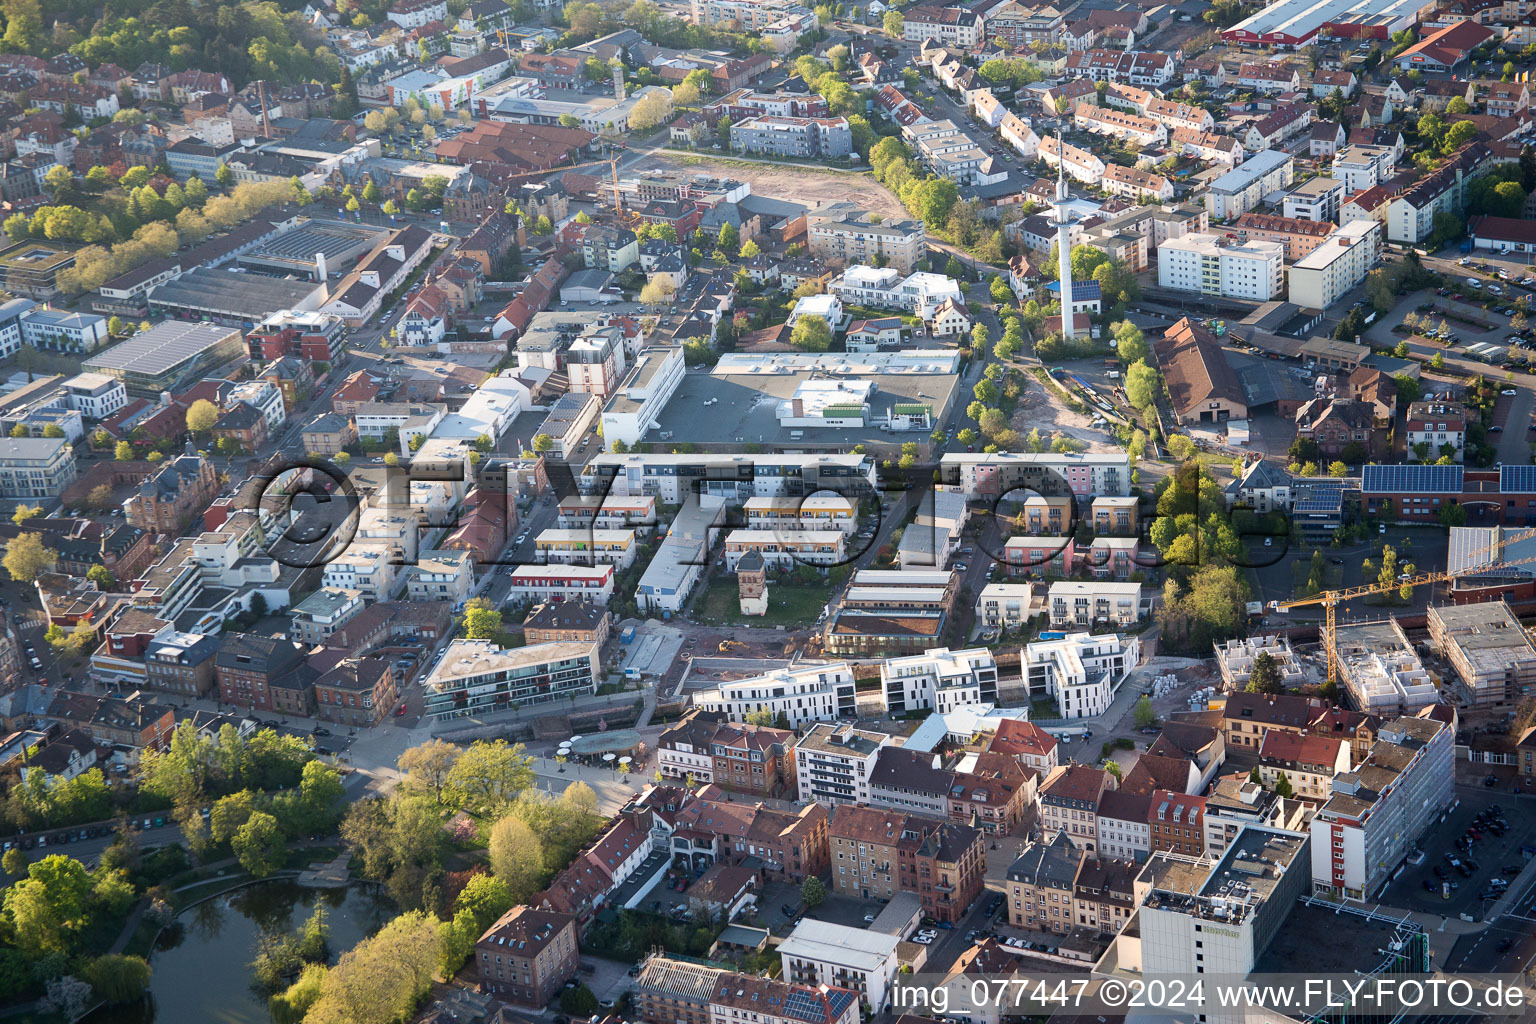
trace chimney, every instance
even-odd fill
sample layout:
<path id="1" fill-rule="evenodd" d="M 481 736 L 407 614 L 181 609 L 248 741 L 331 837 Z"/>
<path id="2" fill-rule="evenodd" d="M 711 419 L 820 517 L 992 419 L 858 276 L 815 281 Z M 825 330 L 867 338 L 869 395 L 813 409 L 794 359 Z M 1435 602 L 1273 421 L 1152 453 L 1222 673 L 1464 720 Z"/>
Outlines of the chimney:
<path id="1" fill-rule="evenodd" d="M 316 264 L 316 281 L 324 285 L 328 279 L 328 269 L 326 257 L 323 251 L 320 251 L 315 254 Z"/>
<path id="2" fill-rule="evenodd" d="M 616 60 L 612 68 L 612 78 L 614 89 L 615 101 L 622 102 L 625 98 L 624 68 Z"/>

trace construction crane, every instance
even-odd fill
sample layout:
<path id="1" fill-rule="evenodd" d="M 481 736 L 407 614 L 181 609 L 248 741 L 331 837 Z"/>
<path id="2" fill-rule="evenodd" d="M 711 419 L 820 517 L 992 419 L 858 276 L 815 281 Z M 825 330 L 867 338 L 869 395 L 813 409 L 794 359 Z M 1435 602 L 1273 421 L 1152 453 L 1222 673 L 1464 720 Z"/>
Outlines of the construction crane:
<path id="1" fill-rule="evenodd" d="M 1322 604 L 1326 612 L 1325 627 L 1322 638 L 1327 657 L 1328 682 L 1336 685 L 1338 674 L 1338 659 L 1335 641 L 1336 610 L 1339 605 L 1355 598 L 1398 590 L 1405 586 L 1411 587 L 1449 581 L 1459 576 L 1475 573 L 1496 566 L 1513 566 L 1536 563 L 1536 555 L 1508 561 L 1500 560 L 1499 553 L 1502 548 L 1536 537 L 1536 529 L 1525 531 L 1473 552 L 1471 558 L 1490 552 L 1495 556 L 1490 562 L 1474 565 L 1455 571 L 1446 570 L 1418 574 L 1386 584 L 1380 583 L 1324 592 L 1308 597 L 1276 604 L 1279 610 Z"/>

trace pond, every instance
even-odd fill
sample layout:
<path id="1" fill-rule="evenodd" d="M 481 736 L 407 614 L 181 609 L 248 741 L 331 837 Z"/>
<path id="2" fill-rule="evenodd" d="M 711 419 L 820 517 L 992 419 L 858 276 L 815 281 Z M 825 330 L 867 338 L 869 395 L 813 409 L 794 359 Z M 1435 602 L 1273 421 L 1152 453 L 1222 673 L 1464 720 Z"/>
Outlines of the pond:
<path id="1" fill-rule="evenodd" d="M 254 987 L 248 965 L 255 956 L 258 938 L 264 932 L 288 934 L 300 929 L 318 901 L 324 903 L 329 914 L 331 962 L 386 923 L 395 913 L 387 898 L 355 887 L 340 889 L 306 889 L 286 880 L 253 885 L 230 896 L 215 898 L 183 912 L 178 919 L 179 927 L 164 931 L 152 957 L 151 999 L 143 1004 L 105 1009 L 86 1018 L 86 1024 L 184 1024 L 195 1021 L 211 1024 L 268 1024 L 267 995 Z"/>

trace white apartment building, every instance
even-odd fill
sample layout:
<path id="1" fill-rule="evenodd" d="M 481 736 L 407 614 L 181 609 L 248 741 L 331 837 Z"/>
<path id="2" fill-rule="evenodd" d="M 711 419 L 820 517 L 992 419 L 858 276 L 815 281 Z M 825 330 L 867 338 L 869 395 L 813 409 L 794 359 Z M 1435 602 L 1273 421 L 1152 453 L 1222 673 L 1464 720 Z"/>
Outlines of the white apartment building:
<path id="1" fill-rule="evenodd" d="M 1341 207 L 1346 196 L 1352 194 L 1346 191 L 1344 183 L 1332 177 L 1317 177 L 1296 186 L 1286 193 L 1282 201 L 1282 215 L 1288 218 L 1324 223 L 1338 223 Z"/>
<path id="2" fill-rule="evenodd" d="M 602 432 L 604 444 L 610 447 L 617 441 L 630 446 L 640 441 L 649 430 L 657 425 L 661 413 L 683 379 L 685 367 L 681 346 L 660 346 L 646 349 L 638 356 L 634 365 L 604 409 L 602 415 Z"/>
<path id="3" fill-rule="evenodd" d="M 1283 259 L 1285 248 L 1282 243 L 1256 240 L 1239 243 L 1217 235 L 1191 235 L 1168 241 L 1159 247 L 1158 270 L 1159 287 L 1262 302 L 1277 298 L 1283 293 L 1284 281 Z"/>
<path id="4" fill-rule="evenodd" d="M 849 268 L 829 283 L 829 289 L 842 303 L 882 308 L 907 310 L 926 320 L 931 318 L 934 309 L 946 300 L 963 303 L 965 296 L 958 282 L 942 274 L 919 272 L 903 276 L 893 267 L 880 268 L 858 265 Z"/>
<path id="5" fill-rule="evenodd" d="M 803 498 L 771 497 L 754 497 L 747 499 L 743 506 L 750 529 L 756 531 L 816 531 L 837 530 L 851 534 L 858 529 L 858 503 L 850 498 L 833 494 L 813 494 Z"/>
<path id="6" fill-rule="evenodd" d="M 914 656 L 886 659 L 881 665 L 881 680 L 888 713 L 898 715 L 912 711 L 930 709 L 944 715 L 961 706 L 996 702 L 998 670 L 992 651 L 982 648 L 954 651 L 941 647 Z"/>
<path id="7" fill-rule="evenodd" d="M 552 528 L 541 531 L 535 538 L 536 557 L 547 563 L 563 563 L 593 565 L 608 564 L 621 571 L 633 564 L 638 549 L 633 529 L 613 530 L 587 529 L 567 530 Z"/>
<path id="8" fill-rule="evenodd" d="M 590 600 L 605 606 L 613 594 L 615 573 L 614 567 L 610 565 L 593 566 L 525 564 L 514 567 L 511 572 L 511 583 L 508 594 L 508 602 L 538 602 L 551 599 L 566 600 Z"/>
<path id="9" fill-rule="evenodd" d="M 1380 261 L 1383 239 L 1380 224 L 1374 220 L 1362 219 L 1344 224 L 1329 236 L 1322 244 L 1293 264 L 1289 273 L 1289 298 L 1292 303 L 1307 309 L 1326 309 L 1363 281 L 1369 272 Z"/>
<path id="10" fill-rule="evenodd" d="M 725 538 L 724 552 L 727 568 L 734 572 L 741 559 L 749 552 L 757 552 L 769 567 L 788 570 L 803 565 L 829 566 L 844 561 L 848 534 L 840 529 L 817 529 L 786 532 L 747 529 L 731 531 Z"/>
<path id="11" fill-rule="evenodd" d="M 122 381 L 112 376 L 95 373 L 83 373 L 61 382 L 69 407 L 87 419 L 94 420 L 106 419 L 127 405 L 126 391 Z"/>
<path id="12" fill-rule="evenodd" d="M 657 518 L 655 498 L 647 496 L 606 496 L 573 495 L 561 500 L 557 507 L 557 526 L 562 529 L 579 529 L 587 527 L 602 529 L 622 529 L 656 524 Z"/>
<path id="13" fill-rule="evenodd" d="M 322 583 L 324 587 L 359 591 L 368 600 L 375 602 L 388 600 L 395 586 L 398 568 L 386 546 L 381 543 L 355 541 L 347 550 L 326 564 L 322 572 Z"/>
<path id="14" fill-rule="evenodd" d="M 410 600 L 448 603 L 456 607 L 467 600 L 474 583 L 474 558 L 469 552 L 452 550 L 429 550 L 422 553 L 414 565 L 407 568 L 407 593 Z"/>
<path id="15" fill-rule="evenodd" d="M 1270 193 L 1283 190 L 1294 182 L 1294 161 L 1290 155 L 1280 150 L 1271 149 L 1254 155 L 1213 181 L 1208 188 L 1205 199 L 1208 211 L 1212 217 L 1233 219 L 1254 208 Z"/>
<path id="16" fill-rule="evenodd" d="M 1139 637 L 1114 634 L 1096 635 L 1076 633 L 1058 640 L 1038 641 L 1027 645 L 1023 652 L 1023 668 L 1031 695 L 1047 695 L 1055 697 L 1062 718 L 1092 717 L 1109 709 L 1119 684 L 1139 660 Z"/>
<path id="17" fill-rule="evenodd" d="M 1420 837 L 1454 802 L 1454 734 L 1449 725 L 1427 717 L 1407 717 L 1384 723 L 1365 762 L 1333 780 L 1333 796 L 1320 808 L 1311 823 L 1312 890 L 1355 901 L 1372 900 L 1416 846 Z"/>
<path id="18" fill-rule="evenodd" d="M 1132 627 L 1141 619 L 1141 584 L 1136 582 L 1068 580 L 1051 583 L 1047 592 L 1046 604 L 1052 628 L 1090 628 L 1105 622 L 1116 627 Z"/>
<path id="19" fill-rule="evenodd" d="M 764 710 L 775 717 L 783 712 L 793 729 L 810 722 L 832 721 L 855 716 L 857 711 L 854 676 L 847 662 L 828 662 L 775 670 L 765 675 L 723 682 L 717 687 L 695 692 L 692 696 L 693 706 L 738 722 L 745 721 L 748 714 Z"/>
<path id="20" fill-rule="evenodd" d="M 968 499 L 996 497 L 1015 489 L 1032 489 L 1042 494 L 1070 493 L 1083 498 L 1098 496 L 1127 496 L 1129 492 L 1129 458 L 1124 452 L 1072 454 L 1040 453 L 950 453 L 941 457 L 942 484 L 958 487 Z"/>
<path id="21" fill-rule="evenodd" d="M 848 804 L 868 804 L 870 797 L 870 781 L 880 748 L 894 742 L 889 734 L 855 729 L 851 726 L 818 723 L 794 746 L 799 800 L 803 804 L 819 802 L 825 805 Z"/>
<path id="22" fill-rule="evenodd" d="M 781 958 L 784 981 L 800 985 L 848 988 L 860 993 L 865 1003 L 877 1014 L 885 1008 L 899 963 L 896 953 L 899 936 L 805 918 L 777 948 Z"/>
<path id="23" fill-rule="evenodd" d="M 981 591 L 975 606 L 975 615 L 977 623 L 988 628 L 1015 629 L 1022 627 L 1031 616 L 1032 589 L 1029 583 L 989 583 Z"/>
<path id="24" fill-rule="evenodd" d="M 1395 160 L 1394 147 L 1365 144 L 1358 144 L 1344 147 L 1335 155 L 1330 176 L 1343 182 L 1346 195 L 1351 195 L 1370 188 L 1391 177 Z"/>
<path id="25" fill-rule="evenodd" d="M 260 413 L 266 425 L 268 436 L 272 436 L 277 429 L 281 427 L 288 417 L 281 390 L 270 381 L 262 380 L 241 382 L 231 390 L 226 400 L 232 404 L 237 402 L 249 405 Z"/>
<path id="26" fill-rule="evenodd" d="M 1097 857 L 1106 860 L 1144 861 L 1151 851 L 1150 795 L 1129 793 L 1118 789 L 1105 792 L 1100 798 L 1096 810 Z"/>
<path id="27" fill-rule="evenodd" d="M 1301 895 L 1305 894 L 1309 843 L 1307 835 L 1254 826 L 1244 828 L 1222 858 L 1214 863 L 1160 850 L 1151 855 L 1135 882 L 1140 928 L 1121 932 L 1096 969 L 1132 975 L 1156 976 L 1208 974 L 1243 977 L 1251 972 Z M 1273 1019 L 1273 1015 L 1255 1014 L 1252 1018 L 1224 1016 L 1220 1020 Z"/>

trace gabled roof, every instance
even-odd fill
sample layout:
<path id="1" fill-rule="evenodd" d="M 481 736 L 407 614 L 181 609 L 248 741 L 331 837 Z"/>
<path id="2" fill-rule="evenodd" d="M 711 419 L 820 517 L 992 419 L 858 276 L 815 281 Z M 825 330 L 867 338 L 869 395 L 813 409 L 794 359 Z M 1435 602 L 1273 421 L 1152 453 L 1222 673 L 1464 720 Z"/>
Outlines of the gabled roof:
<path id="1" fill-rule="evenodd" d="M 1174 405 L 1184 416 L 1205 408 L 1210 400 L 1219 399 L 1241 405 L 1247 404 L 1236 375 L 1227 361 L 1221 342 L 1208 329 L 1186 317 L 1167 330 L 1162 338 L 1155 343 L 1156 354 Z"/>

